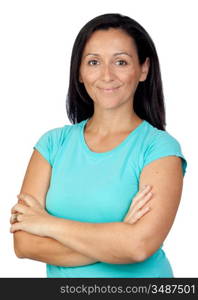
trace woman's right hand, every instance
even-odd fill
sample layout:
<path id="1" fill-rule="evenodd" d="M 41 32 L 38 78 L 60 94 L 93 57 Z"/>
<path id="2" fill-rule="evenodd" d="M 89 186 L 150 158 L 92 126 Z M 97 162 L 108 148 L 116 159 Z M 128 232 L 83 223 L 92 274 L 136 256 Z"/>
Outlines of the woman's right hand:
<path id="1" fill-rule="evenodd" d="M 147 185 L 145 186 L 143 186 L 140 190 L 135 196 L 132 200 L 132 203 L 123 221 L 125 223 L 133 224 L 135 223 L 142 217 L 147 213 L 149 212 L 151 208 L 148 203 L 151 199 L 153 194 L 152 194 L 151 190 L 151 186 Z"/>

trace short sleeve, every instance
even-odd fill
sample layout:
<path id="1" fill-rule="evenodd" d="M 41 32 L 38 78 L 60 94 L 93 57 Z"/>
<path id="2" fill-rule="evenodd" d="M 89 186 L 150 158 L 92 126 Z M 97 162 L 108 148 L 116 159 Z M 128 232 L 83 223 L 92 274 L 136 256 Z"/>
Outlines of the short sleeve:
<path id="1" fill-rule="evenodd" d="M 152 142 L 147 149 L 145 153 L 144 160 L 144 166 L 145 166 L 155 160 L 166 156 L 176 156 L 181 158 L 182 162 L 182 166 L 183 176 L 184 176 L 186 172 L 187 162 L 182 152 L 180 144 L 176 139 L 167 132 L 165 131 L 161 131 L 160 133 L 156 135 Z"/>
<path id="2" fill-rule="evenodd" d="M 50 130 L 46 132 L 42 135 L 41 136 L 36 143 L 33 148 L 40 152 L 41 155 L 47 160 L 49 164 L 53 167 L 54 161 L 57 153 L 63 141 L 63 136 L 64 130 L 67 125 L 65 127 L 55 128 Z"/>

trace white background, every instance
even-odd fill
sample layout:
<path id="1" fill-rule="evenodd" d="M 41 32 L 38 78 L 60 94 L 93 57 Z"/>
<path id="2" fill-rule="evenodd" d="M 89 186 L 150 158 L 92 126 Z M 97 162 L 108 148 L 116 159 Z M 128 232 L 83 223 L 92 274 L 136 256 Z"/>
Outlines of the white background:
<path id="1" fill-rule="evenodd" d="M 0 149 L 1 169 L 0 234 L 0 277 L 45 277 L 45 263 L 16 258 L 13 249 L 12 236 L 9 232 L 9 224 L 10 210 L 17 200 L 16 196 L 19 192 L 28 162 L 33 150 L 33 146 L 44 131 L 70 124 L 66 115 L 65 102 L 68 85 L 70 55 L 74 40 L 81 27 L 91 19 L 100 14 L 116 12 L 130 16 L 139 22 L 149 32 L 155 43 L 160 60 L 166 101 L 167 123 L 167 131 L 177 138 L 181 145 L 183 153 L 187 159 L 188 165 L 181 202 L 174 224 L 164 244 L 164 249 L 172 265 L 175 277 L 198 277 L 197 240 L 198 216 L 197 178 L 196 173 L 198 164 L 196 143 L 197 133 L 197 106 L 198 71 L 197 56 L 198 52 L 197 33 L 198 24 L 197 17 L 196 1 L 169 0 L 164 1 L 154 0 L 126 0 L 120 1 L 112 0 L 88 1 L 38 0 L 20 0 L 16 1 L 6 0 L 0 2 L 0 63 L 1 145 Z"/>

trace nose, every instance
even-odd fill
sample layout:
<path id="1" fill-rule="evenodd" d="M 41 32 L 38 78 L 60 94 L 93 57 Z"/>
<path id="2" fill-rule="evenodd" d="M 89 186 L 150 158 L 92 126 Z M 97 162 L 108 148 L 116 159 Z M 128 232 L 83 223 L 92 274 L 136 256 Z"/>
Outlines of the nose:
<path id="1" fill-rule="evenodd" d="M 112 66 L 108 64 L 104 64 L 106 65 L 103 65 L 102 74 L 102 78 L 100 78 L 104 81 L 108 82 L 113 80 L 114 78 L 114 73 L 112 69 Z"/>

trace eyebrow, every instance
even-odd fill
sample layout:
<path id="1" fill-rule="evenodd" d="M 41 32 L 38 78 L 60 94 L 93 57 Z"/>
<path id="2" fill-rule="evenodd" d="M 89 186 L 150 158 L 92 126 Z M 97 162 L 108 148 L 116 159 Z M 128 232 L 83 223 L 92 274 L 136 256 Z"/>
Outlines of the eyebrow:
<path id="1" fill-rule="evenodd" d="M 123 52 L 118 52 L 113 54 L 113 56 L 124 55 L 128 55 L 126 56 L 132 57 L 132 55 L 126 52 L 121 51 Z M 96 53 L 89 53 L 84 56 L 85 57 L 90 56 L 94 56 L 99 57 L 100 55 Z"/>

